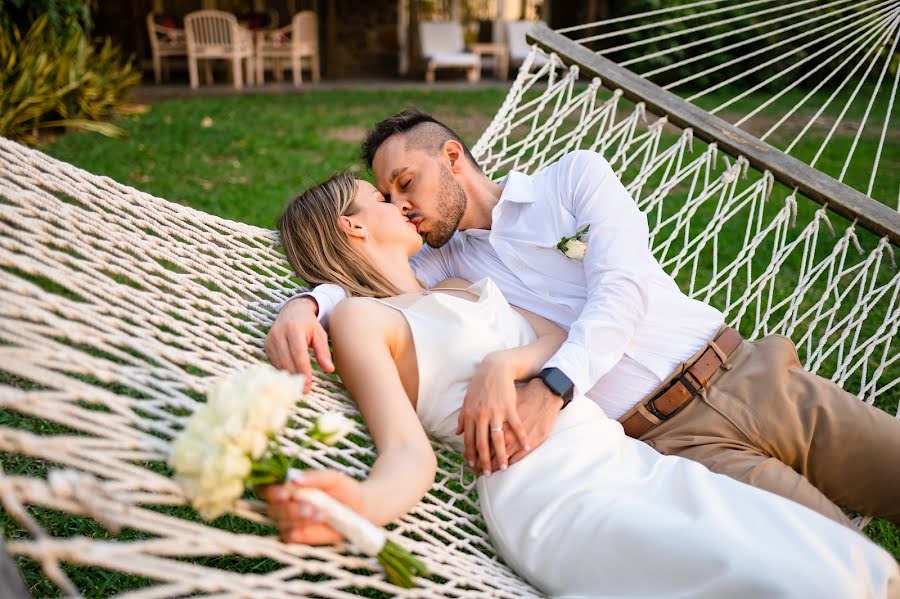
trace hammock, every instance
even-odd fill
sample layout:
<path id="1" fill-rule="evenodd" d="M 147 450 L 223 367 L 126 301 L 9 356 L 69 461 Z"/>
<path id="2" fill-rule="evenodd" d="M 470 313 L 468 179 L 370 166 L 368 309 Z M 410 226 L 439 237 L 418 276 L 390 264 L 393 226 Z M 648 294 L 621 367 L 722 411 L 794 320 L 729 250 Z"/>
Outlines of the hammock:
<path id="1" fill-rule="evenodd" d="M 79 594 L 62 564 L 97 567 L 138 577 L 127 597 L 178 597 L 198 593 L 216 597 L 356 597 L 360 595 L 423 597 L 529 597 L 541 595 L 495 557 L 473 494 L 460 485 L 461 463 L 446 447 L 435 445 L 440 467 L 433 488 L 414 510 L 396 522 L 390 534 L 424 561 L 434 576 L 408 591 L 386 583 L 377 564 L 345 546 L 314 547 L 280 544 L 256 500 L 242 500 L 232 514 L 207 525 L 196 518 L 165 466 L 170 441 L 207 391 L 210 378 L 264 359 L 262 342 L 276 305 L 298 291 L 273 232 L 204 214 L 86 172 L 0 138 L 0 450 L 4 457 L 0 481 L 0 501 L 14 524 L 8 551 L 40 563 L 45 575 L 65 594 Z M 669 134 L 665 118 L 649 119 L 644 103 L 628 104 L 623 91 L 604 91 L 600 79 L 578 83 L 586 64 L 566 66 L 555 52 L 542 66 L 533 66 L 537 48 L 523 66 L 500 111 L 472 150 L 492 177 L 514 168 L 531 173 L 575 148 L 590 148 L 605 154 L 649 218 L 654 254 L 691 296 L 714 304 L 749 338 L 779 332 L 794 338 L 806 367 L 840 383 L 867 402 L 894 402 L 900 370 L 891 344 L 900 322 L 900 274 L 893 262 L 893 243 L 850 223 L 778 183 L 773 173 L 748 170 L 748 158 L 723 156 L 714 142 L 698 148 L 691 129 Z M 376 455 L 352 402 L 333 378 L 317 372 L 312 393 L 296 407 L 293 424 L 280 439 L 285 451 L 309 467 L 335 468 L 364 477 Z M 357 431 L 336 447 L 300 448 L 315 417 L 336 408 L 357 418 Z M 54 530 L 53 514 L 71 514 L 85 534 Z M 736 237 L 743 241 L 736 249 L 725 242 Z"/>

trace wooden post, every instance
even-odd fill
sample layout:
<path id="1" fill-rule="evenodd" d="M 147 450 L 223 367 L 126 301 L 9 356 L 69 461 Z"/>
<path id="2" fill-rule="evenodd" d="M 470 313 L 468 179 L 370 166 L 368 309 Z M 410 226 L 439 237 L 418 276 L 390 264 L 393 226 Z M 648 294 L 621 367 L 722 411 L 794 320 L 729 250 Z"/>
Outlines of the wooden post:
<path id="1" fill-rule="evenodd" d="M 772 172 L 775 179 L 834 212 L 881 236 L 887 236 L 893 244 L 900 245 L 900 213 L 796 159 L 643 78 L 539 23 L 526 35 L 530 43 L 536 43 L 545 50 L 555 52 L 568 64 L 578 64 L 581 72 L 589 77 L 598 76 L 607 88 L 621 90 L 626 98 L 634 102 L 643 102 L 650 112 L 667 117 L 670 123 L 682 129 L 691 128 L 695 136 L 709 143 L 716 143 L 721 150 L 735 157 L 743 155 L 756 170 Z"/>
<path id="2" fill-rule="evenodd" d="M 327 5 L 326 38 L 326 74 L 330 77 L 335 78 L 341 75 L 338 63 L 337 51 L 337 4 L 336 0 L 328 0 Z"/>
<path id="3" fill-rule="evenodd" d="M 30 599 L 31 595 L 26 588 L 19 571 L 14 560 L 7 551 L 5 542 L 0 541 L 0 589 L 2 589 L 2 597 L 9 599 Z"/>
<path id="4" fill-rule="evenodd" d="M 398 49 L 398 70 L 399 74 L 404 76 L 408 74 L 410 66 L 409 53 L 410 5 L 410 0 L 397 0 L 397 8 L 398 12 L 397 27 Z"/>

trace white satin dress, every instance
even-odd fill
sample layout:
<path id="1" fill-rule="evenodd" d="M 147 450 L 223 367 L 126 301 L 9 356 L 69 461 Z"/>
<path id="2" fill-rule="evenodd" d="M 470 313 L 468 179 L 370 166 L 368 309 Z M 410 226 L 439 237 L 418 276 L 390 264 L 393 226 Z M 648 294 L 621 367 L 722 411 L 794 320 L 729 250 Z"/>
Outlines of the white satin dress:
<path id="1" fill-rule="evenodd" d="M 527 457 L 504 471 L 478 478 L 479 499 L 494 547 L 510 567 L 544 593 L 559 597 L 665 597 L 830 598 L 899 597 L 900 579 L 897 562 L 884 550 L 863 536 L 787 499 L 713 473 L 701 465 L 682 458 L 663 456 L 642 442 L 627 437 L 619 423 L 606 417 L 602 409 L 585 397 L 577 397 L 560 414 L 549 437 Z M 428 434 L 463 451 L 462 437 L 455 434 L 458 413 L 474 371 L 487 353 L 532 342 L 536 337 L 528 322 L 512 309 L 490 278 L 468 287 L 478 301 L 435 291 L 402 310 L 412 330 L 419 367 L 418 416 Z"/>

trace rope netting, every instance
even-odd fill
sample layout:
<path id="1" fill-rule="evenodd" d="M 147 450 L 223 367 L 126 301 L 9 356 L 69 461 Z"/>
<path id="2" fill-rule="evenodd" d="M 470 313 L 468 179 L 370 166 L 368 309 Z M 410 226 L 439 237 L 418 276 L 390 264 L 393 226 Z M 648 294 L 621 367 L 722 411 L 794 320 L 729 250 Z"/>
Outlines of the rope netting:
<path id="1" fill-rule="evenodd" d="M 874 198 L 900 209 L 900 188 L 893 177 L 897 164 L 890 152 L 895 143 L 898 124 L 895 104 L 900 77 L 897 50 L 900 33 L 900 1 L 891 0 L 701 0 L 675 3 L 665 8 L 626 15 L 558 30 L 585 47 L 702 107 L 787 153 Z"/>
<path id="2" fill-rule="evenodd" d="M 264 359 L 261 345 L 277 304 L 292 296 L 298 287 L 276 245 L 274 232 L 222 219 L 163 200 L 78 169 L 6 140 L 0 140 L 0 407 L 3 411 L 0 444 L 4 457 L 0 496 L 4 509 L 20 526 L 8 545 L 10 552 L 40 562 L 47 576 L 66 594 L 77 594 L 60 563 L 94 566 L 147 579 L 129 597 L 179 597 L 198 591 L 212 596 L 357 597 L 356 591 L 414 597 L 525 597 L 537 594 L 494 557 L 475 498 L 458 485 L 460 465 L 454 454 L 438 446 L 439 473 L 430 494 L 408 515 L 397 521 L 391 535 L 425 561 L 434 577 L 409 592 L 384 582 L 379 564 L 344 548 L 280 544 L 255 500 L 243 500 L 233 514 L 208 525 L 197 520 L 165 464 L 171 441 L 206 393 L 211 378 Z M 281 438 L 285 452 L 309 467 L 338 468 L 354 476 L 365 476 L 374 460 L 374 448 L 352 402 L 334 380 L 318 372 L 313 389 L 296 408 L 291 426 Z M 357 430 L 338 446 L 301 449 L 314 418 L 336 409 L 358 418 Z M 48 532 L 60 511 L 90 519 L 114 534 L 92 538 Z M 216 555 L 248 558 L 244 565 L 215 559 Z M 116 541 L 117 530 L 130 533 Z"/>
<path id="3" fill-rule="evenodd" d="M 460 462 L 448 449 L 438 446 L 439 472 L 432 490 L 410 514 L 398 520 L 391 535 L 425 561 L 434 576 L 408 592 L 385 583 L 378 565 L 347 548 L 280 544 L 256 501 L 247 498 L 229 515 L 209 525 L 198 521 L 165 465 L 171 440 L 202 399 L 211 378 L 265 358 L 260 347 L 276 306 L 298 289 L 270 231 L 225 220 L 156 198 L 0 139 L 0 451 L 4 455 L 0 500 L 15 529 L 7 532 L 10 553 L 36 561 L 63 592 L 76 594 L 71 566 L 89 566 L 136 576 L 129 597 L 213 596 L 334 597 L 398 595 L 412 597 L 524 597 L 538 594 L 494 557 L 474 496 L 459 485 Z M 899 368 L 891 344 L 900 320 L 900 281 L 890 245 L 779 186 L 770 175 L 748 170 L 745 159 L 721 156 L 714 145 L 693 149 L 691 131 L 672 131 L 664 118 L 650 121 L 641 104 L 627 106 L 620 93 L 604 91 L 599 80 L 578 84 L 578 66 L 564 67 L 555 56 L 540 68 L 527 60 L 498 114 L 473 150 L 492 177 L 513 169 L 531 173 L 575 148 L 591 148 L 606 156 L 650 219 L 654 253 L 687 293 L 724 309 L 728 320 L 750 338 L 781 331 L 794 339 L 807 366 L 895 413 Z M 374 460 L 374 449 L 351 401 L 333 378 L 317 372 L 313 392 L 297 405 L 291 427 L 280 438 L 286 452 L 308 466 L 336 468 L 363 477 Z M 357 417 L 357 430 L 338 446 L 301 449 L 314 417 L 334 408 Z"/>

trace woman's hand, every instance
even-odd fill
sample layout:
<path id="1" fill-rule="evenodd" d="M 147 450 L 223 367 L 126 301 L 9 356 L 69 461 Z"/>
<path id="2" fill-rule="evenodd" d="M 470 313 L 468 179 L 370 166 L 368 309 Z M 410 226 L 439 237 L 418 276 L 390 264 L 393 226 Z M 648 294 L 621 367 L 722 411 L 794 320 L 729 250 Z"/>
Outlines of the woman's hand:
<path id="1" fill-rule="evenodd" d="M 316 545 L 334 544 L 343 540 L 343 536 L 327 523 L 320 511 L 308 503 L 291 499 L 290 487 L 313 488 L 321 490 L 359 514 L 365 516 L 365 489 L 359 481 L 341 472 L 333 470 L 303 471 L 303 476 L 281 485 L 270 485 L 257 488 L 257 495 L 268 503 L 268 513 L 275 521 L 283 542 Z"/>
<path id="2" fill-rule="evenodd" d="M 516 408 L 517 398 L 513 366 L 498 352 L 486 357 L 478 368 L 469 385 L 459 417 L 456 434 L 465 434 L 465 447 L 464 458 L 471 468 L 477 468 L 486 475 L 492 471 L 492 455 L 501 471 L 508 467 L 508 457 L 503 429 L 511 430 L 523 448 L 528 446 L 528 439 Z"/>

